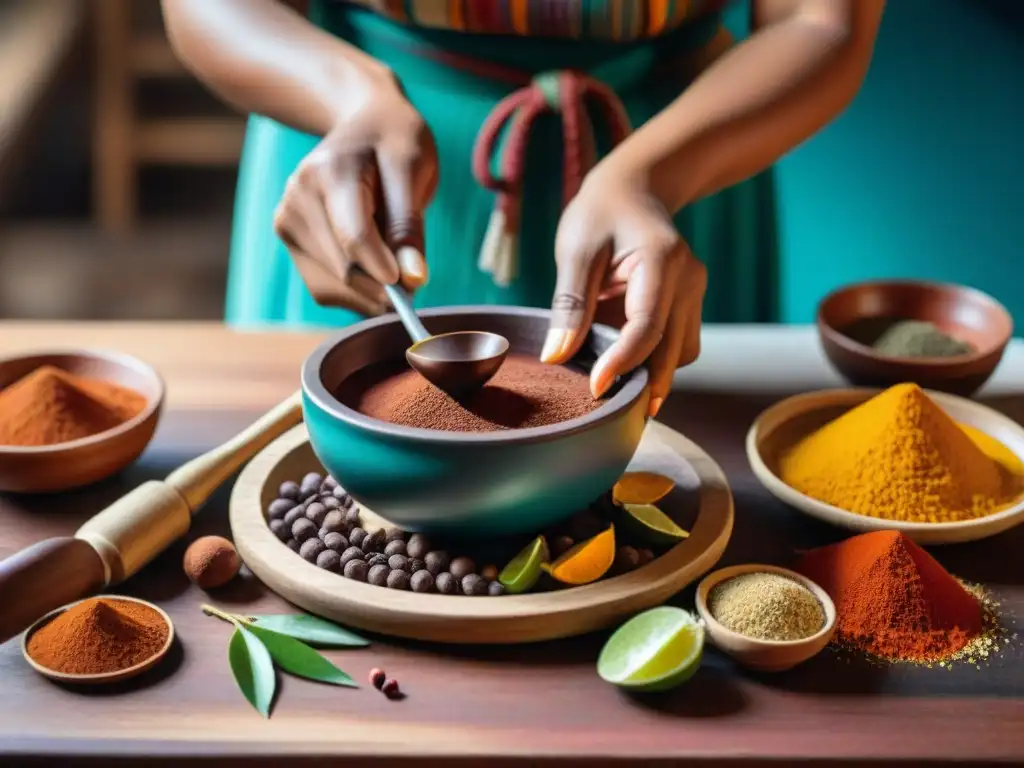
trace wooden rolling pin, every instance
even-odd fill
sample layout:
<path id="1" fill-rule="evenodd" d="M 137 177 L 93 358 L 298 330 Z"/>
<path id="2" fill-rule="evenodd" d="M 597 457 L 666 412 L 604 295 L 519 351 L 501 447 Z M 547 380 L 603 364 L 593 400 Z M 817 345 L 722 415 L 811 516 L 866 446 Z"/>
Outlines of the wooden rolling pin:
<path id="1" fill-rule="evenodd" d="M 73 536 L 46 539 L 0 562 L 0 644 L 20 633 L 47 612 L 128 579 L 189 530 L 191 518 L 220 485 L 273 440 L 301 421 L 301 392 L 296 392 L 228 442 L 184 464 L 162 481 L 147 481 L 87 521 Z"/>

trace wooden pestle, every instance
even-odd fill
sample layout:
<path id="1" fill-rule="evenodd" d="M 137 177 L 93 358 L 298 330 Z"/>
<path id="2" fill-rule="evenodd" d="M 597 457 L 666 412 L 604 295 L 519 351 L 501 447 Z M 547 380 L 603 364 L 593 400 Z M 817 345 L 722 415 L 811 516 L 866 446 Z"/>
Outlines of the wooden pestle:
<path id="1" fill-rule="evenodd" d="M 189 530 L 191 518 L 221 484 L 272 441 L 301 421 L 301 392 L 296 392 L 232 439 L 176 469 L 164 481 L 147 481 L 87 521 L 72 537 L 59 537 L 41 541 L 0 562 L 0 644 L 15 636 L 51 610 L 128 579 Z"/>

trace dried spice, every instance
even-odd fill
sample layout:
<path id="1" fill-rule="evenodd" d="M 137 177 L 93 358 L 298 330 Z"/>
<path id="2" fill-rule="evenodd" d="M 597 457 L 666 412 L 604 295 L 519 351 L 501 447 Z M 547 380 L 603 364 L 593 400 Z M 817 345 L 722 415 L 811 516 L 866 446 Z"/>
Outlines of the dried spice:
<path id="1" fill-rule="evenodd" d="M 241 560 L 232 542 L 220 536 L 205 536 L 197 539 L 187 548 L 183 558 L 183 567 L 188 578 L 202 589 L 212 589 L 225 585 L 237 575 L 241 566 Z"/>
<path id="2" fill-rule="evenodd" d="M 915 384 L 898 384 L 851 410 L 799 442 L 780 458 L 780 478 L 793 488 L 817 500 L 857 514 L 892 520 L 916 522 L 955 522 L 990 515 L 1016 501 L 1024 487 L 1024 476 L 1018 471 L 1019 463 L 1005 461 L 1006 450 L 991 438 L 977 439 L 975 433 L 959 426 Z"/>
<path id="3" fill-rule="evenodd" d="M 410 427 L 459 432 L 487 432 L 543 426 L 571 420 L 593 411 L 601 402 L 591 396 L 588 377 L 582 372 L 563 366 L 547 365 L 530 356 L 510 353 L 498 372 L 486 385 L 460 401 L 454 399 L 408 368 L 396 369 L 393 363 L 371 366 L 348 378 L 337 392 L 338 400 L 363 414 L 384 421 Z"/>
<path id="4" fill-rule="evenodd" d="M 61 673 L 86 675 L 111 673 L 131 668 L 150 659 L 167 644 L 170 628 L 162 615 L 150 607 L 133 601 L 110 598 L 92 598 L 76 604 L 47 623 L 28 638 L 27 650 L 30 657 L 45 668 Z"/>
<path id="5" fill-rule="evenodd" d="M 873 342 L 872 347 L 875 351 L 883 355 L 893 357 L 949 357 L 970 354 L 973 350 L 972 346 L 943 332 L 931 322 L 916 320 L 899 320 L 894 322 Z"/>
<path id="6" fill-rule="evenodd" d="M 145 408 L 147 401 L 142 394 L 113 383 L 77 376 L 52 366 L 42 366 L 0 392 L 0 445 L 31 447 L 52 445 L 89 437 L 112 429 L 135 417 Z"/>
<path id="7" fill-rule="evenodd" d="M 832 597 L 837 609 L 836 641 L 883 659 L 897 661 L 934 662 L 952 658 L 985 633 L 985 620 L 980 602 L 929 554 L 900 532 L 882 531 L 859 535 L 835 544 L 806 552 L 797 564 L 796 570 L 819 584 Z"/>
<path id="8" fill-rule="evenodd" d="M 823 607 L 815 595 L 803 585 L 788 577 L 772 572 L 755 572 L 737 575 L 716 585 L 708 595 L 708 608 L 716 620 L 728 629 L 748 637 L 774 641 L 795 641 L 810 637 L 825 627 L 826 617 Z"/>

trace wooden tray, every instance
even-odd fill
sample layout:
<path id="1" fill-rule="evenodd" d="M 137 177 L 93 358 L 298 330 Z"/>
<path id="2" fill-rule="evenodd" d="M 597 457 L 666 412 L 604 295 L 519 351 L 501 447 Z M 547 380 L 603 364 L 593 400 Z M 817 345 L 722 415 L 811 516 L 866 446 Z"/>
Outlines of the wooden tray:
<path id="1" fill-rule="evenodd" d="M 354 628 L 411 639 L 450 643 L 489 644 L 535 642 L 577 635 L 611 626 L 636 613 L 662 603 L 715 566 L 725 549 L 733 528 L 733 498 L 723 471 L 699 446 L 666 426 L 650 422 L 629 470 L 650 470 L 672 478 L 678 485 L 658 506 L 691 533 L 690 537 L 647 565 L 632 572 L 580 587 L 516 596 L 476 597 L 415 594 L 356 582 L 324 570 L 298 557 L 270 532 L 263 513 L 283 481 L 300 479 L 308 471 L 324 472 L 310 446 L 304 424 L 295 427 L 261 452 L 241 473 L 230 499 L 230 521 L 235 543 L 247 567 L 270 588 L 304 610 Z M 363 509 L 364 523 L 384 525 L 384 520 Z"/>

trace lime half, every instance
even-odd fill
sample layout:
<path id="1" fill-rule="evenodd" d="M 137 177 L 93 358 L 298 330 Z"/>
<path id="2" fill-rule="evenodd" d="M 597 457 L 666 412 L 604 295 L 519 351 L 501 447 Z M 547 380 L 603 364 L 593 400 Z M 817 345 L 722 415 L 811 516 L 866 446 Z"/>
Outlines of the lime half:
<path id="1" fill-rule="evenodd" d="M 541 574 L 541 565 L 549 559 L 549 552 L 544 536 L 538 536 L 522 550 L 503 568 L 498 577 L 498 581 L 505 587 L 506 592 L 513 594 L 521 594 L 532 588 L 538 580 Z"/>
<path id="2" fill-rule="evenodd" d="M 651 544 L 669 546 L 674 544 L 688 537 L 689 533 L 678 525 L 656 506 L 649 504 L 623 504 L 622 517 L 626 519 L 620 521 L 620 526 L 626 528 L 629 533 Z"/>
<path id="3" fill-rule="evenodd" d="M 598 674 L 605 681 L 626 689 L 649 692 L 668 690 L 688 680 L 700 666 L 704 642 L 704 627 L 698 618 L 683 609 L 667 606 L 652 608 L 632 618 L 615 631 L 603 647 L 597 663 Z"/>

